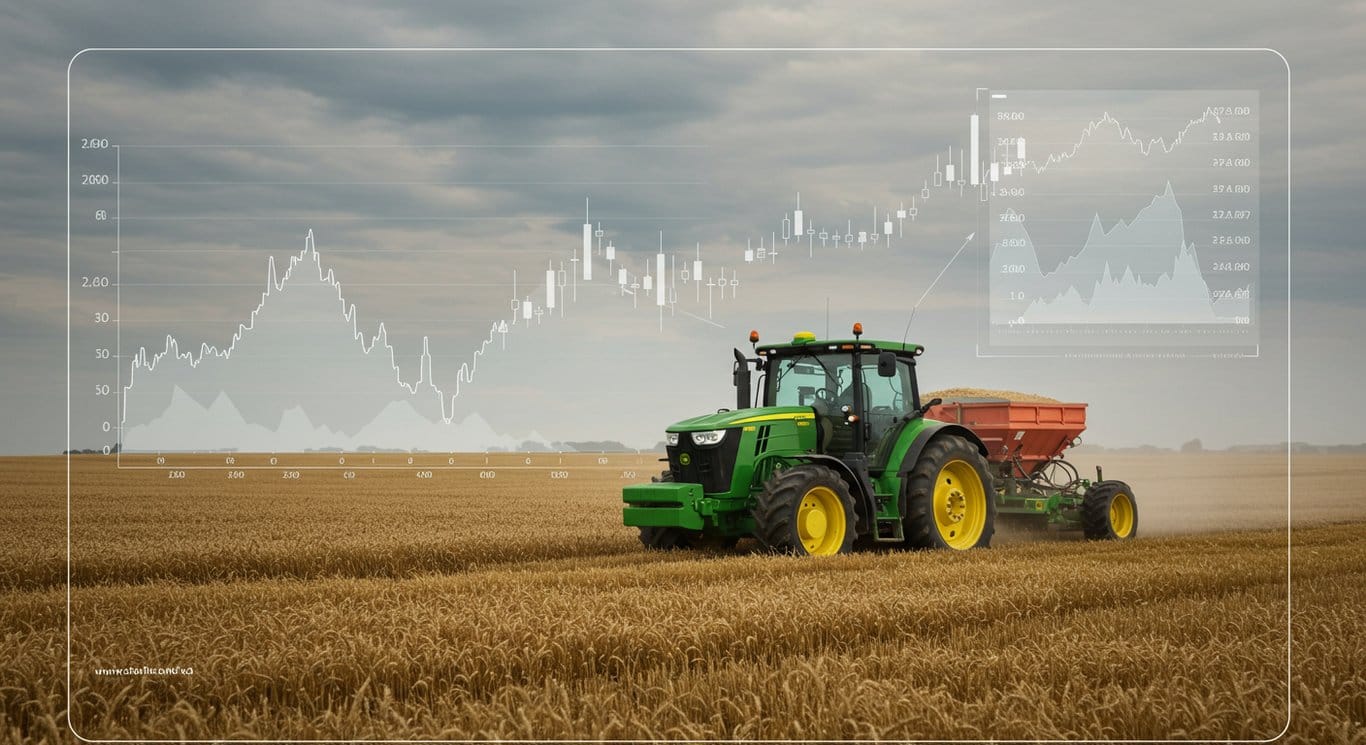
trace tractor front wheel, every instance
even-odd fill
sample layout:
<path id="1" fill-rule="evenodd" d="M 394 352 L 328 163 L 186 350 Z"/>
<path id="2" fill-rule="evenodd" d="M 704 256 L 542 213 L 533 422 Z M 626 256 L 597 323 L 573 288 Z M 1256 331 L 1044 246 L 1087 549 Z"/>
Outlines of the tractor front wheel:
<path id="1" fill-rule="evenodd" d="M 974 443 L 960 436 L 942 435 L 935 438 L 925 447 L 908 476 L 904 526 L 907 545 L 913 548 L 926 548 L 964 550 L 989 546 L 993 534 L 996 511 L 995 495 L 985 458 Z"/>
<path id="2" fill-rule="evenodd" d="M 816 465 L 802 465 L 778 471 L 770 478 L 756 498 L 756 505 L 753 511 L 756 535 L 765 547 L 772 551 L 805 555 L 831 555 L 851 552 L 856 534 L 856 515 L 852 496 L 846 483 L 833 469 Z"/>
<path id="3" fill-rule="evenodd" d="M 1138 525 L 1138 512 L 1132 489 L 1124 482 L 1110 480 L 1093 483 L 1084 495 L 1081 510 L 1082 526 L 1085 537 L 1092 540 L 1121 540 L 1136 536 Z"/>
<path id="4" fill-rule="evenodd" d="M 639 537 L 642 544 L 648 549 L 664 551 L 690 549 L 698 547 L 702 537 L 699 532 L 675 527 L 659 527 L 641 526 L 639 530 Z"/>

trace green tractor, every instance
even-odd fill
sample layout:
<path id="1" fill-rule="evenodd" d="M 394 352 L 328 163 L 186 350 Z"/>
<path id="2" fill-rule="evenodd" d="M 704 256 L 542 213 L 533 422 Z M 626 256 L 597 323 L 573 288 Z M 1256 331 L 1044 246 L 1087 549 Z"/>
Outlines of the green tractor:
<path id="1" fill-rule="evenodd" d="M 809 331 L 796 334 L 790 343 L 758 345 L 758 332 L 751 332 L 754 359 L 735 349 L 734 378 L 738 408 L 684 420 L 666 428 L 667 470 L 652 483 L 627 486 L 623 493 L 625 525 L 639 527 L 641 542 L 651 549 L 671 549 L 729 545 L 751 535 L 769 550 L 806 555 L 831 555 L 880 544 L 960 550 L 989 546 L 999 512 L 1066 528 L 1082 528 L 1092 538 L 1127 538 L 1136 533 L 1137 515 L 1131 489 L 1122 483 L 1069 478 L 1067 484 L 1055 484 L 1061 450 L 1074 442 L 1079 429 L 1032 427 L 1017 438 L 1023 444 L 1057 450 L 1047 457 L 1022 460 L 1020 445 L 1011 450 L 1006 433 L 926 416 L 944 409 L 939 399 L 921 402 L 915 365 L 924 348 L 916 344 L 863 340 L 861 324 L 854 324 L 852 340 L 818 340 Z M 758 391 L 753 391 L 751 365 L 759 375 Z"/>

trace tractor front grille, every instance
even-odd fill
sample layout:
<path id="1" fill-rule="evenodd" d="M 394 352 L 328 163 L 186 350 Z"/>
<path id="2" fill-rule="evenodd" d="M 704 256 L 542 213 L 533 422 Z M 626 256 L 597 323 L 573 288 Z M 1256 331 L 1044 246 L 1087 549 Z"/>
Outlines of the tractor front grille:
<path id="1" fill-rule="evenodd" d="M 738 452 L 741 433 L 738 429 L 729 431 L 720 444 L 713 446 L 701 447 L 693 444 L 689 435 L 685 433 L 680 436 L 678 445 L 666 447 L 671 474 L 676 482 L 701 484 L 705 493 L 729 492 Z M 687 464 L 683 463 L 685 453 Z"/>

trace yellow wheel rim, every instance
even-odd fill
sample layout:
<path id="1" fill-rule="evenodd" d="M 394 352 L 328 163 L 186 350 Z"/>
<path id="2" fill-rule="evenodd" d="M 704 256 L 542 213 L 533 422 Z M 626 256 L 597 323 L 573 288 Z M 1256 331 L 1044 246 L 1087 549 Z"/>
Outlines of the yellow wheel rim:
<path id="1" fill-rule="evenodd" d="M 1110 525 L 1113 532 L 1118 538 L 1127 538 L 1132 534 L 1135 522 L 1135 512 L 1132 498 L 1126 493 L 1120 492 L 1115 494 L 1110 503 L 1109 514 Z"/>
<path id="2" fill-rule="evenodd" d="M 843 504 L 835 492 L 826 486 L 814 486 L 804 495 L 798 508 L 796 527 L 799 539 L 809 555 L 833 555 L 839 552 L 844 543 L 847 521 Z"/>
<path id="3" fill-rule="evenodd" d="M 942 467 L 936 479 L 934 491 L 934 516 L 937 529 L 942 540 L 949 547 L 956 550 L 964 550 L 974 547 L 981 538 L 985 528 L 987 511 L 987 497 L 980 476 L 970 463 L 962 460 L 953 460 Z"/>

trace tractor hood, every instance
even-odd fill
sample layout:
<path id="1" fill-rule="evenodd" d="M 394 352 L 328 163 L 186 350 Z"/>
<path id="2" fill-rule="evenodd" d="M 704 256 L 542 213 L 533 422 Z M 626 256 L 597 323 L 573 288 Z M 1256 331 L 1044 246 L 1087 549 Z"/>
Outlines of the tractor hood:
<path id="1" fill-rule="evenodd" d="M 675 432 L 707 431 L 741 426 L 755 423 L 788 420 L 814 419 L 815 413 L 811 407 L 785 406 L 783 407 L 762 407 L 728 411 L 723 411 L 683 420 L 668 427 L 666 431 Z"/>

